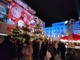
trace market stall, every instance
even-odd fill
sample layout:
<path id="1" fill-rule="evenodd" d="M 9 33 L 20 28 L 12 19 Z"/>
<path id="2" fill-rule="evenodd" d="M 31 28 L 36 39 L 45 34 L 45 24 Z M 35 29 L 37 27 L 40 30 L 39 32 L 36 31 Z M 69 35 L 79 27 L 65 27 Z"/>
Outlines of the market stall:
<path id="1" fill-rule="evenodd" d="M 80 35 L 79 35 L 72 33 L 72 40 L 69 40 L 69 36 L 65 36 L 61 37 L 61 41 L 65 42 L 69 42 L 80 43 Z"/>

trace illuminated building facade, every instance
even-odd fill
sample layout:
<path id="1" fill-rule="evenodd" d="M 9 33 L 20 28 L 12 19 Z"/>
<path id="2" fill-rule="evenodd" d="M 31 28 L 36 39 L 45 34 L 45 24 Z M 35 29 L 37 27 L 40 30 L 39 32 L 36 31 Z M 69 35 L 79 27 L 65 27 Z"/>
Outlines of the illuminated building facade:
<path id="1" fill-rule="evenodd" d="M 68 27 L 65 23 L 65 21 L 62 22 L 54 23 L 53 22 L 52 27 L 48 27 L 44 28 L 44 30 L 47 36 L 52 37 L 59 37 L 64 35 L 68 35 Z M 80 28 L 79 21 L 76 21 L 76 22 L 72 24 L 73 33 L 78 34 L 80 34 L 79 29 L 80 31 Z"/>

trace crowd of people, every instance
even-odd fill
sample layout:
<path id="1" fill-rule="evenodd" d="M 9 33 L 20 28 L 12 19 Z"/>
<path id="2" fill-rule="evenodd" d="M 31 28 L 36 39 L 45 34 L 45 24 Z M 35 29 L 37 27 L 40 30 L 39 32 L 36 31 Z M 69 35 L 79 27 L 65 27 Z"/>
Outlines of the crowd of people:
<path id="1" fill-rule="evenodd" d="M 8 37 L 4 39 L 0 39 L 0 41 L 3 40 L 3 42 L 0 42 L 0 60 L 11 60 L 16 58 L 17 57 L 18 57 L 22 60 L 65 60 L 65 50 L 66 52 L 65 44 L 64 43 L 59 41 L 60 42 L 55 41 L 53 42 L 49 41 L 39 40 L 30 41 L 30 40 L 25 42 L 21 47 L 21 44 L 19 49 L 18 47 L 19 55 L 17 52 L 17 48 L 15 43 L 12 43 L 8 40 L 11 38 Z"/>

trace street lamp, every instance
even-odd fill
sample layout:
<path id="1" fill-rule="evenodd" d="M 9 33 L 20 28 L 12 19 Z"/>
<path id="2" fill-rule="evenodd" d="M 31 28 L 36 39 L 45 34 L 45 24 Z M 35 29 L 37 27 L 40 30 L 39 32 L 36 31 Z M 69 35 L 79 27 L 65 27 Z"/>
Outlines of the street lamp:
<path id="1" fill-rule="evenodd" d="M 71 46 L 72 48 L 72 43 L 73 37 L 72 36 L 73 28 L 72 24 L 76 21 L 74 19 L 70 19 L 70 21 L 65 21 L 66 26 L 67 24 L 68 34 L 68 38 L 69 48 Z M 71 39 L 71 43 L 69 42 Z"/>
<path id="2" fill-rule="evenodd" d="M 70 31 L 71 25 L 72 24 L 68 22 L 70 21 L 65 21 L 65 24 L 67 27 L 68 39 L 68 44 L 70 48 L 70 39 L 71 41 L 70 36 L 71 38 L 70 33 L 71 29 Z"/>
<path id="3" fill-rule="evenodd" d="M 78 18 L 79 22 L 79 36 L 80 34 L 80 17 Z"/>

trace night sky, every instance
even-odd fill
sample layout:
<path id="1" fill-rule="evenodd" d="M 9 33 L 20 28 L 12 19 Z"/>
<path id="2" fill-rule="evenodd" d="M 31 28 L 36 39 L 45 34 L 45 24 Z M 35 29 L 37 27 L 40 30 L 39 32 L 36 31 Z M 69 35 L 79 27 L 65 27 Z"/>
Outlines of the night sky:
<path id="1" fill-rule="evenodd" d="M 52 23 L 59 22 L 66 20 L 68 20 L 72 18 L 77 19 L 78 19 L 78 18 L 80 14 L 80 2 L 79 4 L 80 1 L 78 0 L 25 0 L 25 1 L 30 7 L 36 11 L 36 16 L 37 16 L 41 19 L 46 23 L 46 27 L 52 26 L 51 25 Z"/>

